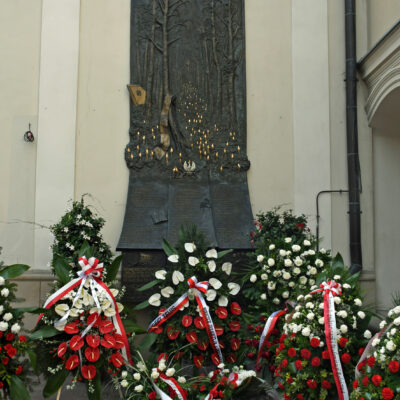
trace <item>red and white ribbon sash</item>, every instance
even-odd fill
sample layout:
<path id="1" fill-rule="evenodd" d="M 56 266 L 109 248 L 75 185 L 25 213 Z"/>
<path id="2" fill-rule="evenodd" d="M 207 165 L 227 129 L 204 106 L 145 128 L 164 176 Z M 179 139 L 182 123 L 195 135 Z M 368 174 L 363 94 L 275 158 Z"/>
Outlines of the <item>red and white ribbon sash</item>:
<path id="1" fill-rule="evenodd" d="M 204 322 L 211 346 L 216 353 L 219 359 L 219 363 L 223 363 L 223 358 L 217 335 L 215 329 L 209 310 L 209 308 L 202 294 L 206 293 L 209 285 L 209 281 L 198 282 L 196 277 L 194 276 L 187 280 L 190 289 L 195 289 L 195 298 L 199 308 L 200 314 Z M 158 327 L 168 320 L 170 318 L 186 304 L 189 300 L 188 292 L 184 294 L 153 321 L 152 321 L 148 327 L 148 331 Z"/>
<path id="2" fill-rule="evenodd" d="M 259 347 L 257 356 L 256 365 L 258 365 L 264 348 L 276 324 L 280 317 L 286 314 L 288 310 L 287 306 L 285 309 L 276 311 L 270 315 L 266 322 L 261 336 L 259 342 Z"/>
<path id="3" fill-rule="evenodd" d="M 311 292 L 311 294 L 322 292 L 324 295 L 324 313 L 325 335 L 333 373 L 338 393 L 338 400 L 349 400 L 349 395 L 348 390 L 344 376 L 339 354 L 337 339 L 337 334 L 335 310 L 334 296 L 340 296 L 342 293 L 340 284 L 333 280 L 331 281 L 323 282 L 320 286 L 320 288 Z"/>
<path id="4" fill-rule="evenodd" d="M 115 299 L 107 285 L 101 280 L 103 271 L 103 263 L 99 264 L 99 260 L 93 257 L 88 260 L 87 260 L 85 256 L 79 258 L 79 265 L 81 266 L 82 270 L 78 272 L 79 278 L 75 278 L 51 295 L 46 301 L 43 307 L 49 309 L 69 293 L 79 286 L 77 293 L 69 310 L 60 320 L 55 323 L 56 326 L 62 325 L 68 318 L 71 310 L 80 296 L 81 291 L 86 281 L 89 280 L 90 284 L 91 293 L 98 309 L 101 309 L 96 293 L 96 289 L 105 293 L 105 295 L 111 304 L 116 313 L 112 318 L 113 325 L 117 333 L 121 335 L 124 343 L 124 347 L 121 350 L 123 357 L 130 363 L 132 363 L 128 340 L 126 334 L 122 321 L 120 317 Z M 81 337 L 83 338 L 92 327 L 95 321 L 82 332 Z M 41 314 L 38 321 L 39 322 L 43 315 Z"/>
<path id="5" fill-rule="evenodd" d="M 160 379 L 170 387 L 175 393 L 179 400 L 187 400 L 186 392 L 184 391 L 176 380 L 176 379 L 172 377 L 168 377 L 168 376 L 160 372 L 159 373 L 159 379 Z M 166 395 L 161 389 L 157 387 L 157 385 L 153 381 L 153 386 L 158 395 L 160 396 L 162 400 L 169 400 L 170 396 Z"/>
<path id="6" fill-rule="evenodd" d="M 228 384 L 230 383 L 232 384 L 234 388 L 236 388 L 242 384 L 242 382 L 239 378 L 239 376 L 237 373 L 231 372 L 228 378 Z M 219 395 L 218 390 L 218 388 L 221 383 L 219 381 L 209 393 L 204 400 L 212 400 L 216 399 Z"/>

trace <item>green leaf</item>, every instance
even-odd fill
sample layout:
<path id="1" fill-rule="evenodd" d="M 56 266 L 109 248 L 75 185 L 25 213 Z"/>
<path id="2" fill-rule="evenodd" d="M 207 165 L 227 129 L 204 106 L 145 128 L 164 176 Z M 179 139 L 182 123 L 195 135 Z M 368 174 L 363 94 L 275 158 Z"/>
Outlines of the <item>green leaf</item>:
<path id="1" fill-rule="evenodd" d="M 154 280 L 150 282 L 137 289 L 136 290 L 140 292 L 147 290 L 153 287 L 159 283 L 159 280 Z"/>
<path id="2" fill-rule="evenodd" d="M 142 350 L 146 350 L 150 348 L 155 342 L 157 338 L 158 335 L 154 333 L 149 333 L 149 334 L 145 336 L 145 337 L 138 347 Z"/>
<path id="3" fill-rule="evenodd" d="M 15 400 L 30 400 L 31 398 L 29 393 L 24 383 L 19 377 L 15 375 L 11 375 L 10 380 L 10 390 L 11 398 Z"/>
<path id="4" fill-rule="evenodd" d="M 82 246 L 79 251 L 79 257 L 83 257 L 84 256 L 88 259 L 93 256 L 93 250 L 87 241 L 85 240 Z"/>
<path id="5" fill-rule="evenodd" d="M 13 310 L 13 314 L 16 319 L 26 313 L 39 314 L 43 312 L 44 312 L 45 309 L 38 307 L 26 307 L 24 308 L 16 308 Z"/>
<path id="6" fill-rule="evenodd" d="M 18 277 L 28 270 L 30 268 L 28 265 L 20 264 L 13 264 L 15 265 L 11 265 L 4 268 L 0 271 L 0 276 L 2 276 L 5 280 L 10 279 Z"/>
<path id="7" fill-rule="evenodd" d="M 49 326 L 45 326 L 34 332 L 30 335 L 30 337 L 32 340 L 36 340 L 40 339 L 53 337 L 61 333 L 61 332 L 54 328 L 54 327 Z"/>
<path id="8" fill-rule="evenodd" d="M 163 243 L 162 246 L 164 250 L 164 251 L 168 257 L 175 254 L 178 254 L 177 250 L 174 248 L 172 244 L 167 241 L 168 240 L 163 239 Z"/>
<path id="9" fill-rule="evenodd" d="M 69 371 L 64 368 L 49 377 L 43 390 L 43 395 L 46 399 L 56 393 L 63 384 L 65 380 L 69 374 Z"/>
<path id="10" fill-rule="evenodd" d="M 218 259 L 219 259 L 232 252 L 234 250 L 230 249 L 227 249 L 229 250 L 223 250 L 225 251 L 218 252 Z"/>
<path id="11" fill-rule="evenodd" d="M 71 269 L 66 259 L 58 255 L 54 255 L 53 262 L 54 270 L 61 283 L 64 284 L 68 283 L 70 280 L 69 272 L 70 274 Z"/>
<path id="12" fill-rule="evenodd" d="M 91 400 L 100 400 L 101 398 L 101 381 L 99 373 L 97 373 L 95 377 L 92 381 L 92 384 L 94 388 L 94 392 L 90 392 L 88 382 L 86 386 L 87 387 L 87 391 L 88 399 Z"/>
<path id="13" fill-rule="evenodd" d="M 141 303 L 140 303 L 133 308 L 135 310 L 141 310 L 148 307 L 149 305 L 149 303 L 147 299 L 146 301 L 145 301 Z"/>
<path id="14" fill-rule="evenodd" d="M 37 357 L 36 353 L 30 350 L 27 351 L 27 352 L 33 369 L 36 374 L 38 373 L 37 364 Z"/>
<path id="15" fill-rule="evenodd" d="M 146 330 L 140 326 L 135 322 L 134 321 L 125 319 L 124 321 L 123 319 L 123 324 L 126 332 L 133 333 L 138 334 L 136 335 L 147 333 L 147 330 Z"/>
<path id="16" fill-rule="evenodd" d="M 319 287 L 319 285 L 323 282 L 327 280 L 327 276 L 325 272 L 324 273 L 320 273 L 317 277 L 315 285 Z"/>
<path id="17" fill-rule="evenodd" d="M 344 269 L 344 262 L 342 257 L 340 253 L 337 253 L 337 254 L 333 260 L 332 263 L 331 269 L 335 272 L 339 272 L 339 271 Z"/>
<path id="18" fill-rule="evenodd" d="M 353 289 L 355 287 L 360 277 L 361 272 L 358 272 L 352 275 L 347 279 L 347 283 L 351 285 Z"/>
<path id="19" fill-rule="evenodd" d="M 123 256 L 121 255 L 117 257 L 116 257 L 111 264 L 107 269 L 107 277 L 106 275 L 107 282 L 111 282 L 115 280 L 116 280 L 117 275 L 120 268 L 121 263 L 122 259 Z"/>

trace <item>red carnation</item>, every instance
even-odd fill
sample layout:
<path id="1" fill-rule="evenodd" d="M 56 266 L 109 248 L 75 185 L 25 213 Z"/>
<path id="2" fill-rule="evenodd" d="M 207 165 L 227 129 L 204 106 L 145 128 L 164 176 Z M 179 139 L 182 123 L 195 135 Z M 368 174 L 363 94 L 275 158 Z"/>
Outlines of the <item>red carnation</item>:
<path id="1" fill-rule="evenodd" d="M 16 375 L 20 375 L 23 371 L 23 367 L 21 365 L 19 366 L 18 366 L 15 372 Z"/>
<path id="2" fill-rule="evenodd" d="M 321 365 L 321 361 L 319 357 L 313 357 L 313 358 L 311 362 L 312 366 L 317 367 L 319 367 Z"/>
<path id="3" fill-rule="evenodd" d="M 237 321 L 231 321 L 230 323 L 229 321 L 229 326 L 231 331 L 235 332 L 239 330 L 241 326 L 239 322 Z"/>
<path id="4" fill-rule="evenodd" d="M 186 315 L 182 317 L 182 325 L 187 328 L 188 327 L 192 324 L 193 320 L 192 316 Z"/>
<path id="5" fill-rule="evenodd" d="M 82 348 L 84 344 L 84 340 L 82 339 L 80 335 L 76 335 L 72 337 L 69 344 L 70 349 L 74 351 L 77 351 Z"/>
<path id="6" fill-rule="evenodd" d="M 151 400 L 155 400 L 156 398 L 156 394 L 154 391 L 152 392 L 148 395 L 148 399 Z"/>
<path id="7" fill-rule="evenodd" d="M 309 359 L 311 355 L 311 352 L 307 349 L 301 349 L 300 353 L 301 357 L 305 359 Z"/>
<path id="8" fill-rule="evenodd" d="M 91 380 L 92 379 L 96 376 L 96 371 L 97 373 L 96 367 L 93 365 L 83 365 L 81 369 L 82 375 L 85 379 Z"/>
<path id="9" fill-rule="evenodd" d="M 110 333 L 114 328 L 113 323 L 109 320 L 104 320 L 99 323 L 99 329 L 100 333 L 105 334 Z"/>
<path id="10" fill-rule="evenodd" d="M 399 362 L 394 360 L 389 362 L 388 367 L 390 371 L 391 372 L 393 373 L 397 373 L 399 370 Z"/>
<path id="11" fill-rule="evenodd" d="M 369 380 L 368 376 L 364 376 L 362 379 L 362 382 L 365 387 L 368 386 Z"/>
<path id="12" fill-rule="evenodd" d="M 1 360 L 3 364 L 3 365 L 7 365 L 9 362 L 9 358 L 7 357 L 2 358 Z"/>
<path id="13" fill-rule="evenodd" d="M 89 362 L 95 362 L 99 359 L 100 355 L 100 351 L 98 347 L 94 348 L 90 347 L 87 347 L 84 352 L 85 356 Z"/>
<path id="14" fill-rule="evenodd" d="M 359 385 L 358 380 L 354 380 L 353 383 L 353 389 L 359 388 L 358 387 Z"/>
<path id="15" fill-rule="evenodd" d="M 79 364 L 79 359 L 77 355 L 75 354 L 71 356 L 70 356 L 66 362 L 65 364 L 65 368 L 69 370 L 72 370 L 76 368 Z"/>
<path id="16" fill-rule="evenodd" d="M 7 333 L 5 338 L 6 338 L 7 341 L 12 341 L 14 339 L 15 335 L 13 333 L 9 332 L 10 333 Z"/>
<path id="17" fill-rule="evenodd" d="M 300 360 L 296 360 L 295 363 L 295 368 L 300 371 L 301 370 L 303 369 L 302 361 Z"/>
<path id="18" fill-rule="evenodd" d="M 307 386 L 311 389 L 316 389 L 317 385 L 317 383 L 314 379 L 311 379 L 307 380 Z"/>
<path id="19" fill-rule="evenodd" d="M 386 387 L 382 389 L 382 396 L 384 400 L 392 400 L 394 396 L 394 392 L 389 388 Z"/>
<path id="20" fill-rule="evenodd" d="M 3 347 L 6 349 L 7 353 L 7 355 L 11 358 L 13 358 L 17 353 L 17 349 L 14 347 L 10 345 L 7 345 Z"/>
<path id="21" fill-rule="evenodd" d="M 116 368 L 120 368 L 124 363 L 124 361 L 122 355 L 118 352 L 114 352 L 111 357 L 111 361 L 114 365 Z"/>
<path id="22" fill-rule="evenodd" d="M 326 360 L 330 359 L 329 351 L 327 350 L 326 350 L 322 352 L 322 358 Z"/>
<path id="23" fill-rule="evenodd" d="M 230 309 L 232 313 L 232 314 L 236 315 L 240 315 L 242 312 L 240 305 L 236 302 L 232 302 L 234 303 L 231 303 Z"/>
<path id="24" fill-rule="evenodd" d="M 197 317 L 194 319 L 194 323 L 196 327 L 196 328 L 200 329 L 204 329 L 205 327 L 204 321 L 203 318 L 199 317 Z"/>
<path id="25" fill-rule="evenodd" d="M 100 342 L 103 347 L 110 349 L 110 348 L 114 348 L 116 343 L 114 336 L 113 336 L 109 334 L 105 334 L 103 338 L 101 340 L 101 342 Z"/>
<path id="26" fill-rule="evenodd" d="M 342 362 L 346 364 L 350 362 L 351 361 L 351 357 L 349 353 L 345 353 L 343 354 L 342 354 L 341 358 Z"/>
<path id="27" fill-rule="evenodd" d="M 58 348 L 57 353 L 58 357 L 62 358 L 63 357 L 67 350 L 67 344 L 68 343 L 64 342 L 60 344 Z"/>
<path id="28" fill-rule="evenodd" d="M 227 318 L 228 314 L 227 309 L 224 307 L 218 307 L 215 311 L 216 315 L 221 319 L 223 319 Z"/>
<path id="29" fill-rule="evenodd" d="M 339 341 L 339 346 L 343 348 L 345 347 L 348 341 L 348 339 L 343 337 L 341 337 Z"/>
<path id="30" fill-rule="evenodd" d="M 361 357 L 363 353 L 365 349 L 366 348 L 362 347 L 358 350 L 358 353 Z"/>
<path id="31" fill-rule="evenodd" d="M 25 336 L 23 335 L 22 334 L 19 338 L 19 341 L 22 342 L 26 342 L 27 340 Z"/>
<path id="32" fill-rule="evenodd" d="M 193 343 L 197 342 L 198 338 L 197 339 L 197 335 L 195 331 L 191 331 L 186 334 L 186 338 L 189 343 Z"/>
<path id="33" fill-rule="evenodd" d="M 321 386 L 325 389 L 331 389 L 332 386 L 330 382 L 326 380 L 323 380 L 321 384 Z"/>
<path id="34" fill-rule="evenodd" d="M 310 341 L 310 345 L 314 348 L 315 348 L 319 347 L 320 343 L 320 339 L 314 337 L 314 339 L 313 337 Z"/>
<path id="35" fill-rule="evenodd" d="M 288 352 L 289 357 L 295 357 L 297 352 L 296 353 L 296 349 L 292 348 L 290 348 L 289 347 Z"/>
<path id="36" fill-rule="evenodd" d="M 367 361 L 368 366 L 372 368 L 374 365 L 376 360 L 375 357 L 372 356 L 368 358 Z"/>
<path id="37" fill-rule="evenodd" d="M 380 386 L 382 379 L 383 378 L 379 375 L 373 375 L 371 379 L 372 383 L 376 386 Z"/>
<path id="38" fill-rule="evenodd" d="M 91 335 L 91 334 L 86 336 L 86 342 L 89 346 L 94 348 L 99 346 L 100 344 L 100 339 L 99 335 Z"/>
<path id="39" fill-rule="evenodd" d="M 281 368 L 284 369 L 286 368 L 288 363 L 287 359 L 284 359 L 283 361 L 282 359 Z"/>

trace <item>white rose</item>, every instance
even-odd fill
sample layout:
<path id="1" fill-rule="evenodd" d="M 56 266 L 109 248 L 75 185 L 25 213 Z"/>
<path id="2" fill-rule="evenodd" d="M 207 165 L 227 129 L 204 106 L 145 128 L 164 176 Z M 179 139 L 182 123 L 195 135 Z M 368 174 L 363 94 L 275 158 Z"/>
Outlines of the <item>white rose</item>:
<path id="1" fill-rule="evenodd" d="M 364 338 L 369 339 L 373 336 L 372 335 L 370 331 L 368 330 L 367 329 L 364 333 Z"/>
<path id="2" fill-rule="evenodd" d="M 8 322 L 9 321 L 13 318 L 13 317 L 12 313 L 6 313 L 5 315 L 4 313 L 3 320 L 4 320 Z"/>
<path id="3" fill-rule="evenodd" d="M 0 277 L 0 286 L 4 285 L 5 284 L 5 280 L 1 275 Z"/>
<path id="4" fill-rule="evenodd" d="M 171 297 L 170 296 L 170 295 L 174 294 L 174 289 L 172 287 L 168 286 L 162 289 L 161 290 L 161 295 L 167 298 Z"/>
<path id="5" fill-rule="evenodd" d="M 264 274 L 261 275 L 261 280 L 268 280 L 268 275 L 264 273 Z"/>
<path id="6" fill-rule="evenodd" d="M 279 254 L 281 257 L 285 257 L 286 255 L 286 251 L 282 249 L 280 251 L 279 249 Z"/>
<path id="7" fill-rule="evenodd" d="M 184 246 L 185 250 L 189 253 L 193 253 L 196 249 L 196 247 L 194 243 L 185 243 Z"/>
<path id="8" fill-rule="evenodd" d="M 167 271 L 165 270 L 159 270 L 155 272 L 155 275 L 156 279 L 163 280 L 167 279 L 166 278 Z"/>
<path id="9" fill-rule="evenodd" d="M 160 371 L 164 371 L 166 368 L 165 360 L 163 359 L 161 360 L 160 360 L 158 368 Z"/>
<path id="10" fill-rule="evenodd" d="M 4 309 L 4 308 L 1 304 L 0 306 L 0 314 L 3 313 Z"/>
<path id="11" fill-rule="evenodd" d="M 267 299 L 267 295 L 264 293 L 260 295 L 260 297 L 262 300 L 266 300 Z"/>
<path id="12" fill-rule="evenodd" d="M 135 380 L 139 381 L 141 378 L 141 377 L 140 373 L 134 373 L 133 376 Z"/>
<path id="13" fill-rule="evenodd" d="M 230 282 L 228 283 L 229 293 L 232 295 L 236 295 L 240 290 L 240 285 L 236 283 L 232 282 Z"/>
<path id="14" fill-rule="evenodd" d="M 120 384 L 121 384 L 121 387 L 126 388 L 128 385 L 128 381 L 124 379 L 123 379 Z"/>
<path id="15" fill-rule="evenodd" d="M 285 267 L 289 267 L 293 265 L 292 260 L 288 259 L 285 259 L 284 262 Z"/>
<path id="16" fill-rule="evenodd" d="M 400 306 L 397 306 L 393 309 L 394 313 L 399 314 L 400 314 Z"/>
<path id="17" fill-rule="evenodd" d="M 5 331 L 8 329 L 8 323 L 3 321 L 1 321 L 0 324 L 0 331 L 4 332 Z"/>
<path id="18" fill-rule="evenodd" d="M 360 311 L 356 314 L 360 317 L 358 318 L 364 319 L 366 315 L 365 314 L 363 311 Z"/>
<path id="19" fill-rule="evenodd" d="M 348 331 L 348 329 L 346 325 L 342 324 L 340 327 L 340 331 L 342 334 L 346 334 Z"/>
<path id="20" fill-rule="evenodd" d="M 273 258 L 269 258 L 267 262 L 268 266 L 272 267 L 273 266 L 275 265 L 275 260 Z"/>
<path id="21" fill-rule="evenodd" d="M 297 301 L 299 301 L 303 300 L 304 296 L 303 295 L 299 295 L 297 298 Z"/>
<path id="22" fill-rule="evenodd" d="M 272 245 L 269 245 L 269 250 L 274 250 L 275 249 L 275 245 L 274 244 L 270 244 Z"/>
<path id="23" fill-rule="evenodd" d="M 316 275 L 317 273 L 317 269 L 315 267 L 311 267 L 309 271 L 310 275 Z"/>
<path id="24" fill-rule="evenodd" d="M 182 376 L 179 376 L 177 380 L 179 384 L 180 383 L 182 384 L 186 383 L 186 378 Z"/>
<path id="25" fill-rule="evenodd" d="M 135 386 L 134 390 L 137 392 L 141 392 L 143 391 L 143 387 L 142 385 L 139 385 Z"/>
<path id="26" fill-rule="evenodd" d="M 274 304 L 279 304 L 280 302 L 281 301 L 277 298 L 274 298 L 273 301 Z"/>
<path id="27" fill-rule="evenodd" d="M 302 265 L 303 263 L 302 259 L 301 258 L 297 256 L 294 261 L 295 265 L 298 267 Z"/>
<path id="28" fill-rule="evenodd" d="M 339 305 L 340 303 L 341 305 L 341 298 L 337 296 L 333 298 L 335 299 L 334 300 L 335 304 Z"/>
<path id="29" fill-rule="evenodd" d="M 172 280 L 174 284 L 174 285 L 178 285 L 179 283 L 184 281 L 184 277 L 182 273 L 181 272 L 176 270 L 176 271 L 173 272 L 172 276 Z"/>
<path id="30" fill-rule="evenodd" d="M 310 285 L 314 285 L 315 284 L 315 280 L 313 279 L 309 279 L 309 283 Z"/>
<path id="31" fill-rule="evenodd" d="M 225 296 L 220 296 L 218 300 L 218 305 L 222 307 L 226 307 L 228 304 L 228 298 Z"/>
<path id="32" fill-rule="evenodd" d="M 217 290 L 221 288 L 222 287 L 222 283 L 217 279 L 215 278 L 211 278 L 209 281 L 210 285 L 215 289 Z"/>
<path id="33" fill-rule="evenodd" d="M 2 293 L 0 294 L 4 297 L 8 297 L 9 293 L 9 289 L 5 288 L 3 288 L 0 293 Z"/>
<path id="34" fill-rule="evenodd" d="M 348 314 L 347 313 L 345 310 L 340 310 L 342 311 L 338 311 L 337 314 L 338 316 L 342 318 L 346 318 Z"/>
<path id="35" fill-rule="evenodd" d="M 303 243 L 304 246 L 311 246 L 311 242 L 308 240 L 304 240 Z"/>
<path id="36" fill-rule="evenodd" d="M 300 268 L 296 267 L 293 269 L 293 273 L 296 275 L 299 275 L 301 272 Z"/>
<path id="37" fill-rule="evenodd" d="M 307 319 L 309 320 L 313 320 L 315 316 L 315 314 L 311 312 L 307 314 Z"/>
<path id="38" fill-rule="evenodd" d="M 232 274 L 231 273 L 232 267 L 232 263 L 230 262 L 225 262 L 222 266 L 222 271 L 223 271 L 228 275 Z"/>
<path id="39" fill-rule="evenodd" d="M 259 255 L 257 256 L 257 260 L 259 263 L 263 262 L 263 261 L 265 257 L 263 255 Z"/>
<path id="40" fill-rule="evenodd" d="M 306 328 L 303 328 L 301 332 L 303 336 L 307 336 L 306 337 L 310 336 L 311 332 L 310 328 L 308 327 L 304 327 Z"/>
<path id="41" fill-rule="evenodd" d="M 310 249 L 309 251 L 308 249 L 308 254 L 311 255 L 315 255 L 315 251 Z"/>
<path id="42" fill-rule="evenodd" d="M 396 347 L 395 343 L 391 340 L 389 340 L 386 345 L 386 347 L 389 351 L 393 351 L 397 348 Z"/>
<path id="43" fill-rule="evenodd" d="M 254 274 L 253 273 L 250 277 L 250 282 L 255 283 L 257 280 L 257 276 Z"/>
<path id="44" fill-rule="evenodd" d="M 137 369 L 138 367 L 139 371 L 143 372 L 146 371 L 146 366 L 143 362 L 139 361 L 137 364 Z"/>
<path id="45" fill-rule="evenodd" d="M 179 256 L 176 254 L 174 254 L 168 257 L 168 261 L 172 262 L 173 263 L 178 263 L 179 261 Z"/>
<path id="46" fill-rule="evenodd" d="M 341 276 L 339 275 L 334 275 L 334 280 L 337 281 L 341 279 Z"/>
<path id="47" fill-rule="evenodd" d="M 175 373 L 175 369 L 173 368 L 168 368 L 166 372 L 166 374 L 168 377 L 172 377 Z"/>
<path id="48" fill-rule="evenodd" d="M 276 270 L 273 272 L 273 276 L 276 278 L 281 276 L 282 274 L 280 270 Z"/>
<path id="49" fill-rule="evenodd" d="M 210 272 L 214 272 L 216 269 L 216 264 L 214 260 L 211 260 L 207 262 L 207 266 L 208 266 Z"/>
<path id="50" fill-rule="evenodd" d="M 189 265 L 194 266 L 195 266 L 199 263 L 199 259 L 195 257 L 191 256 L 192 257 L 189 257 L 188 261 Z"/>
<path id="51" fill-rule="evenodd" d="M 318 320 L 319 324 L 324 325 L 325 319 L 324 321 L 324 317 L 320 317 Z"/>
<path id="52" fill-rule="evenodd" d="M 296 285 L 295 284 L 292 280 L 291 282 L 289 282 L 288 286 L 292 288 Z"/>
<path id="53" fill-rule="evenodd" d="M 301 249 L 302 248 L 298 245 L 296 244 L 292 246 L 293 253 L 294 252 L 299 252 Z"/>
<path id="54" fill-rule="evenodd" d="M 290 292 L 286 291 L 282 293 L 282 298 L 288 298 L 289 297 L 289 293 Z"/>
<path id="55" fill-rule="evenodd" d="M 217 249 L 211 249 L 206 252 L 206 257 L 209 258 L 213 258 L 217 259 L 218 258 L 218 254 L 216 250 Z"/>
<path id="56" fill-rule="evenodd" d="M 354 302 L 356 306 L 362 306 L 362 302 L 359 298 L 355 298 L 357 299 L 354 299 Z"/>
<path id="57" fill-rule="evenodd" d="M 379 345 L 380 341 L 380 340 L 379 338 L 375 338 L 374 340 L 373 338 L 372 345 L 373 347 L 377 347 Z"/>
<path id="58" fill-rule="evenodd" d="M 399 326 L 400 324 L 400 317 L 396 317 L 398 318 L 394 319 L 393 324 L 397 326 Z"/>
<path id="59" fill-rule="evenodd" d="M 379 325 L 380 329 L 383 329 L 386 325 L 386 321 L 384 320 L 382 321 L 381 321 Z"/>
<path id="60" fill-rule="evenodd" d="M 268 290 L 272 291 L 275 290 L 276 284 L 276 283 L 271 281 L 269 282 L 268 283 Z"/>
<path id="61" fill-rule="evenodd" d="M 288 272 L 284 272 L 283 275 L 283 279 L 288 280 L 291 278 L 291 274 Z"/>
<path id="62" fill-rule="evenodd" d="M 322 267 L 324 264 L 322 260 L 318 259 L 316 259 L 315 264 L 317 267 Z"/>
<path id="63" fill-rule="evenodd" d="M 161 305 L 161 300 L 160 302 L 161 295 L 158 293 L 156 293 L 151 296 L 148 301 L 150 305 L 155 306 L 157 307 Z"/>
<path id="64" fill-rule="evenodd" d="M 285 243 L 291 243 L 292 242 L 292 238 L 288 237 L 286 238 L 285 239 Z"/>
<path id="65" fill-rule="evenodd" d="M 313 303 L 311 302 L 307 302 L 305 306 L 306 308 L 313 309 L 315 307 Z"/>
<path id="66" fill-rule="evenodd" d="M 307 278 L 305 276 L 301 276 L 299 279 L 300 284 L 305 285 L 307 282 Z"/>
<path id="67" fill-rule="evenodd" d="M 17 334 L 20 332 L 21 328 L 21 326 L 17 323 L 16 323 L 12 325 L 11 329 L 12 333 Z"/>
<path id="68" fill-rule="evenodd" d="M 207 290 L 206 295 L 207 301 L 211 301 L 215 300 L 217 293 L 215 290 L 211 289 L 208 289 L 210 290 Z"/>

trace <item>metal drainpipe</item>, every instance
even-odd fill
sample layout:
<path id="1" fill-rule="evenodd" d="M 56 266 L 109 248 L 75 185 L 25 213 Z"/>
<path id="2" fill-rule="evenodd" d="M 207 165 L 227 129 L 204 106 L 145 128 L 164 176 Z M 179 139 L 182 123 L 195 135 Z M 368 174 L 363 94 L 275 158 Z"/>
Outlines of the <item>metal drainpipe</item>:
<path id="1" fill-rule="evenodd" d="M 345 30 L 346 64 L 346 111 L 347 145 L 348 175 L 349 203 L 350 252 L 351 264 L 351 272 L 355 273 L 362 270 L 361 226 L 360 220 L 361 218 L 360 197 L 361 185 L 361 175 L 358 148 L 357 102 L 357 73 L 356 50 L 356 19 L 355 0 L 345 0 Z"/>

